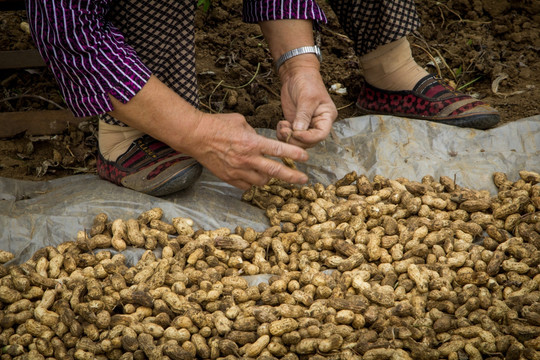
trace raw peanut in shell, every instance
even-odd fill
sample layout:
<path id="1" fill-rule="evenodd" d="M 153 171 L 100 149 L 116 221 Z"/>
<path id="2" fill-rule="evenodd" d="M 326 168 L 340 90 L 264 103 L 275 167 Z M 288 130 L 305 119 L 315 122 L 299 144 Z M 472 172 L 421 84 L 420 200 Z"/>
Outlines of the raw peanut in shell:
<path id="1" fill-rule="evenodd" d="M 334 351 L 339 349 L 343 343 L 343 339 L 340 335 L 336 334 L 332 334 L 329 338 L 325 339 L 322 339 L 318 345 L 318 349 L 320 352 L 327 353 Z"/>
<path id="2" fill-rule="evenodd" d="M 538 347 L 540 316 L 538 279 L 540 215 L 535 214 L 534 196 L 540 196 L 540 186 L 521 180 L 512 182 L 502 175 L 498 195 L 464 188 L 447 178 L 436 181 L 428 175 L 419 184 L 400 178 L 392 181 L 377 175 L 372 183 L 363 178 L 349 178 L 341 184 L 298 187 L 275 179 L 268 186 L 255 188 L 253 196 L 276 222 L 260 233 L 240 227 L 193 231 L 193 221 L 181 220 L 186 233 L 170 239 L 166 231 L 178 228 L 156 219 L 136 222 L 146 248 L 160 245 L 166 247 L 160 260 L 152 251 L 146 251 L 136 265 L 127 265 L 125 256 L 104 251 L 92 252 L 92 240 L 115 236 L 116 221 L 106 225 L 102 233 L 89 238 L 83 231 L 78 241 L 42 249 L 20 266 L 0 267 L 0 285 L 21 295 L 13 304 L 5 303 L 0 314 L 0 344 L 23 345 L 23 352 L 35 357 L 118 359 L 171 358 L 216 358 L 232 359 L 252 354 L 260 359 L 335 356 L 374 359 L 457 359 L 463 355 L 475 360 L 494 353 L 506 358 L 533 358 Z M 254 286 L 243 275 L 272 274 L 272 279 Z M 320 220 L 311 212 L 314 208 L 322 211 Z M 496 218 L 509 209 L 515 210 L 506 217 Z M 342 192 L 355 182 L 353 193 Z M 224 239 L 234 245 L 219 244 Z"/>
<path id="3" fill-rule="evenodd" d="M 287 253 L 284 248 L 283 244 L 281 240 L 277 238 L 273 238 L 271 243 L 272 249 L 277 258 L 278 262 L 283 263 L 285 264 L 289 262 L 289 257 Z"/>
<path id="4" fill-rule="evenodd" d="M 336 188 L 338 188 L 342 186 L 346 186 L 351 184 L 357 181 L 358 176 L 356 172 L 355 171 L 351 171 L 341 178 L 342 179 L 337 180 L 335 184 Z"/>
<path id="5" fill-rule="evenodd" d="M 127 226 L 125 222 L 121 219 L 117 219 L 112 222 L 111 229 L 113 235 L 111 241 L 111 245 L 114 249 L 118 251 L 122 251 L 126 249 L 127 245 Z"/>
<path id="6" fill-rule="evenodd" d="M 101 233 L 94 236 L 87 240 L 89 250 L 90 250 L 101 248 L 107 248 L 111 247 L 111 237 L 107 234 L 101 234 Z"/>
<path id="7" fill-rule="evenodd" d="M 153 228 L 149 228 L 145 226 L 141 226 L 141 231 L 146 240 L 145 248 L 152 250 L 156 248 L 158 243 L 162 247 L 167 245 L 169 240 L 168 235 L 166 232 Z M 148 243 L 151 242 L 151 244 Z"/>
<path id="8" fill-rule="evenodd" d="M 373 186 L 369 180 L 365 175 L 361 175 L 357 180 L 358 193 L 361 195 L 364 195 L 368 196 L 372 195 L 373 191 Z"/>
<path id="9" fill-rule="evenodd" d="M 267 335 L 263 335 L 257 339 L 257 341 L 249 345 L 248 346 L 245 355 L 249 357 L 254 357 L 258 356 L 261 352 L 268 344 L 271 338 Z"/>
<path id="10" fill-rule="evenodd" d="M 195 233 L 192 227 L 194 224 L 192 220 L 187 218 L 186 218 L 177 217 L 172 219 L 172 224 L 175 228 L 178 235 L 182 235 L 191 236 Z"/>
<path id="11" fill-rule="evenodd" d="M 222 311 L 217 311 L 212 314 L 213 315 L 214 325 L 218 333 L 219 334 L 223 336 L 230 332 L 231 330 L 232 324 L 231 320 L 228 319 Z"/>
<path id="12" fill-rule="evenodd" d="M 206 359 L 210 357 L 210 348 L 207 343 L 204 337 L 197 333 L 193 334 L 191 338 L 191 342 L 195 345 L 197 355 L 199 358 Z"/>
<path id="13" fill-rule="evenodd" d="M 522 236 L 525 241 L 535 246 L 537 250 L 540 250 L 540 234 L 536 231 L 529 225 L 525 223 L 520 223 L 517 227 L 517 232 L 518 232 L 520 236 Z"/>
<path id="14" fill-rule="evenodd" d="M 336 195 L 339 196 L 343 197 L 347 197 L 353 194 L 357 194 L 358 193 L 358 189 L 356 185 L 343 185 L 345 186 L 340 186 L 336 188 Z"/>
<path id="15" fill-rule="evenodd" d="M 20 268 L 16 267 L 11 267 L 9 272 L 11 276 L 11 278 L 12 284 L 14 289 L 19 291 L 19 292 L 23 293 L 27 292 L 30 288 L 32 284 L 28 278 Z"/>
<path id="16" fill-rule="evenodd" d="M 519 211 L 520 205 L 521 204 L 517 203 L 513 202 L 513 203 L 502 205 L 494 210 L 493 213 L 493 217 L 496 219 L 504 219 L 511 215 L 516 213 Z"/>
<path id="17" fill-rule="evenodd" d="M 288 349 L 282 344 L 277 342 L 271 341 L 267 346 L 266 350 L 272 355 L 279 358 L 282 358 L 288 353 Z"/>
<path id="18" fill-rule="evenodd" d="M 468 273 L 463 273 L 457 274 L 455 281 L 459 284 L 461 285 L 470 284 L 478 285 L 482 285 L 486 284 L 489 278 L 488 274 L 484 272 L 466 272 Z"/>
<path id="19" fill-rule="evenodd" d="M 378 349 L 373 349 L 366 351 L 362 358 L 365 360 L 377 360 L 381 359 L 402 360 L 413 360 L 404 350 L 400 349 L 384 349 L 380 348 Z"/>
<path id="20" fill-rule="evenodd" d="M 534 184 L 540 183 L 540 174 L 536 172 L 521 170 L 523 171 L 519 171 L 519 176 L 526 182 Z"/>
<path id="21" fill-rule="evenodd" d="M 336 310 L 350 310 L 356 313 L 362 313 L 366 310 L 368 306 L 368 300 L 362 297 L 355 297 L 351 296 L 346 299 L 338 298 L 332 298 L 328 300 L 328 305 Z"/>
<path id="22" fill-rule="evenodd" d="M 102 234 L 105 229 L 108 218 L 107 214 L 103 213 L 99 213 L 94 219 L 94 221 L 90 231 L 90 237 L 92 237 L 98 234 Z"/>
<path id="23" fill-rule="evenodd" d="M 273 321 L 270 325 L 269 330 L 271 335 L 276 336 L 280 336 L 286 333 L 296 330 L 298 327 L 298 323 L 295 319 L 289 318 L 285 318 L 279 320 Z"/>
<path id="24" fill-rule="evenodd" d="M 149 334 L 145 333 L 138 334 L 138 342 L 139 346 L 143 351 L 149 360 L 157 360 L 161 359 L 162 354 L 159 348 L 155 346 L 153 337 Z"/>
<path id="25" fill-rule="evenodd" d="M 485 199 L 471 199 L 463 202 L 459 205 L 459 208 L 468 212 L 471 213 L 479 211 L 484 211 L 490 208 L 491 206 L 490 202 Z"/>
<path id="26" fill-rule="evenodd" d="M 109 328 L 111 320 L 111 316 L 109 312 L 105 310 L 102 310 L 96 314 L 96 321 L 95 325 L 100 329 L 105 329 Z"/>
<path id="27" fill-rule="evenodd" d="M 307 200 L 312 201 L 316 200 L 317 199 L 317 195 L 316 191 L 312 188 L 307 186 L 303 186 L 300 190 L 301 194 L 302 197 Z"/>
<path id="28" fill-rule="evenodd" d="M 1 284 L 0 289 L 0 301 L 4 303 L 11 304 L 21 300 L 22 297 L 20 293 L 16 290 L 15 290 Z"/>
<path id="29" fill-rule="evenodd" d="M 3 264 L 13 259 L 14 258 L 14 254 L 8 251 L 2 250 L 0 250 L 0 264 Z"/>
<path id="30" fill-rule="evenodd" d="M 167 355 L 170 359 L 175 360 L 189 360 L 194 359 L 193 355 L 189 352 L 185 350 L 179 345 L 175 342 L 169 341 L 163 345 L 163 355 Z"/>
<path id="31" fill-rule="evenodd" d="M 134 246 L 143 248 L 145 244 L 145 240 L 143 235 L 140 230 L 139 225 L 139 223 L 134 219 L 130 219 L 126 221 L 127 233 L 127 239 L 129 244 Z"/>
<path id="32" fill-rule="evenodd" d="M 445 343 L 441 345 L 438 349 L 439 352 L 441 356 L 447 356 L 464 348 L 466 344 L 464 340 L 454 340 Z"/>
<path id="33" fill-rule="evenodd" d="M 125 303 L 129 303 L 149 308 L 152 308 L 153 301 L 154 301 L 152 297 L 146 292 L 138 290 L 132 290 L 131 288 L 127 288 L 120 291 L 120 296 L 121 300 Z"/>
<path id="34" fill-rule="evenodd" d="M 359 252 L 352 255 L 348 258 L 338 264 L 337 269 L 341 272 L 349 271 L 359 266 L 366 261 L 362 253 Z"/>
<path id="35" fill-rule="evenodd" d="M 341 239 L 334 239 L 332 244 L 333 244 L 334 249 L 339 253 L 345 256 L 349 257 L 359 252 L 360 251 L 358 247 L 351 243 Z"/>
<path id="36" fill-rule="evenodd" d="M 312 354 L 316 352 L 318 348 L 319 343 L 321 340 L 317 338 L 303 338 L 296 346 L 296 353 L 303 355 L 308 354 Z"/>
<path id="37" fill-rule="evenodd" d="M 18 313 L 24 310 L 30 309 L 33 305 L 31 301 L 27 299 L 21 299 L 9 305 L 5 308 L 5 312 L 8 313 Z"/>
<path id="38" fill-rule="evenodd" d="M 50 311 L 43 307 L 39 306 L 34 310 L 34 316 L 36 320 L 40 321 L 40 323 L 47 326 L 52 328 L 53 327 L 57 324 L 59 320 L 59 316 L 57 313 Z"/>
<path id="39" fill-rule="evenodd" d="M 161 220 L 157 219 L 154 219 L 150 221 L 149 225 L 151 228 L 159 230 L 171 235 L 176 233 L 176 230 L 172 224 L 169 224 Z"/>
<path id="40" fill-rule="evenodd" d="M 3 347 L 2 349 L 2 353 L 13 357 L 18 356 L 24 353 L 25 351 L 24 347 L 22 345 L 16 344 L 12 344 L 14 345 L 8 345 Z"/>
<path id="41" fill-rule="evenodd" d="M 145 225 L 149 223 L 153 220 L 159 220 L 162 218 L 163 214 L 163 210 L 160 208 L 155 207 L 140 214 L 137 220 L 141 223 Z"/>
<path id="42" fill-rule="evenodd" d="M 217 236 L 214 240 L 215 245 L 217 248 L 229 250 L 243 250 L 249 247 L 250 243 L 241 237 L 233 234 L 228 236 Z"/>
<path id="43" fill-rule="evenodd" d="M 226 336 L 226 339 L 232 340 L 236 343 L 241 346 L 248 344 L 253 343 L 258 339 L 257 334 L 252 332 L 244 332 L 235 330 L 231 330 Z"/>

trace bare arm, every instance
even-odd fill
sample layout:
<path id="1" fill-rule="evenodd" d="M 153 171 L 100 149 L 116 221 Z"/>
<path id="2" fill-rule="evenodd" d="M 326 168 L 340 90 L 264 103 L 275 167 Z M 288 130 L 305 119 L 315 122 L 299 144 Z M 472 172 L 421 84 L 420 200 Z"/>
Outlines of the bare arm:
<path id="1" fill-rule="evenodd" d="M 265 156 L 289 157 L 297 161 L 307 161 L 308 154 L 300 147 L 265 138 L 257 134 L 248 124 L 241 114 L 206 114 L 193 107 L 153 75 L 146 85 L 127 103 L 123 104 L 111 96 L 114 108 L 110 114 L 119 120 L 164 142 L 176 150 L 192 156 L 222 180 L 245 190 L 254 184 L 263 186 L 272 176 L 293 183 L 307 183 L 307 176 L 301 172 L 288 168 L 280 162 L 268 158 Z"/>
<path id="2" fill-rule="evenodd" d="M 286 119 L 278 124 L 277 135 L 279 139 L 284 140 L 290 139 L 290 143 L 305 147 L 310 147 L 325 139 L 329 134 L 333 122 L 337 116 L 337 110 L 327 91 L 320 74 L 320 64 L 315 54 L 302 54 L 288 60 L 279 68 L 279 76 L 282 83 L 281 99 L 284 115 Z M 260 22 L 259 24 L 268 42 L 272 57 L 276 60 L 287 51 L 300 47 L 314 45 L 312 22 L 308 20 L 276 20 Z"/>

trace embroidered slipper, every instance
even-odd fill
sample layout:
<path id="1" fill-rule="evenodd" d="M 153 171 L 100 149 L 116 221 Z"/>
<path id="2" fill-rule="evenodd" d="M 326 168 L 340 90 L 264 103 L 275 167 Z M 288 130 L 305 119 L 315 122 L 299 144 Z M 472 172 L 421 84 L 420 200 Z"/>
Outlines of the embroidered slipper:
<path id="1" fill-rule="evenodd" d="M 115 161 L 106 160 L 99 151 L 96 166 L 100 177 L 121 186 L 154 196 L 162 196 L 174 193 L 190 186 L 198 179 L 202 171 L 202 166 L 192 157 L 177 152 L 165 144 L 145 134 L 133 142 L 127 151 Z"/>
<path id="2" fill-rule="evenodd" d="M 432 75 L 428 75 L 420 80 L 411 91 L 391 91 L 379 89 L 365 82 L 362 87 L 356 105 L 364 114 L 372 114 L 391 115 L 432 121 L 462 127 L 467 127 L 479 129 L 487 129 L 496 125 L 501 120 L 498 111 L 483 102 L 463 93 L 458 92 Z"/>

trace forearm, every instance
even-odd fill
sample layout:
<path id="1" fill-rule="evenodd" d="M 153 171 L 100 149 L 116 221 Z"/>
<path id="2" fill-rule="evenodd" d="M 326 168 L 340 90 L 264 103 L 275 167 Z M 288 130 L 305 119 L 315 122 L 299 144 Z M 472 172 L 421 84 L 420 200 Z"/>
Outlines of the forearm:
<path id="1" fill-rule="evenodd" d="M 308 176 L 266 157 L 288 157 L 296 161 L 307 161 L 307 153 L 299 147 L 269 139 L 257 134 L 242 115 L 233 113 L 227 114 L 206 114 L 196 109 L 167 87 L 156 78 L 152 76 L 146 85 L 126 105 L 111 97 L 114 109 L 110 114 L 125 123 L 144 132 L 168 145 L 177 151 L 191 156 L 221 179 L 239 188 L 246 189 L 254 184 L 261 185 L 266 184 L 270 178 L 275 177 L 288 182 L 299 183 L 306 183 Z"/>
<path id="2" fill-rule="evenodd" d="M 271 21 L 264 21 L 259 23 L 262 31 L 268 43 L 271 54 L 274 60 L 276 60 L 285 53 L 293 49 L 305 46 L 314 46 L 312 20 L 273 20 Z M 279 69 L 280 76 L 289 69 L 299 66 L 302 67 L 313 67 L 318 70 L 320 66 L 319 62 L 315 54 L 302 54 L 287 60 Z"/>
<path id="3" fill-rule="evenodd" d="M 320 64 L 317 55 L 310 53 L 294 56 L 284 61 L 278 69 L 280 79 L 282 84 L 281 93 L 281 101 L 284 116 L 286 120 L 278 123 L 277 134 L 278 139 L 303 147 L 310 147 L 326 138 L 337 115 L 337 111 L 326 89 L 320 73 Z M 259 24 L 268 42 L 272 56 L 275 61 L 288 51 L 301 47 L 314 45 L 312 21 L 308 20 L 276 20 L 260 22 Z"/>
<path id="4" fill-rule="evenodd" d="M 188 134 L 197 126 L 199 117 L 203 114 L 169 88 L 154 76 L 151 76 L 146 85 L 128 102 L 124 104 L 110 95 L 114 110 L 108 113 L 118 120 L 172 146 L 177 150 L 190 154 L 186 134 Z"/>

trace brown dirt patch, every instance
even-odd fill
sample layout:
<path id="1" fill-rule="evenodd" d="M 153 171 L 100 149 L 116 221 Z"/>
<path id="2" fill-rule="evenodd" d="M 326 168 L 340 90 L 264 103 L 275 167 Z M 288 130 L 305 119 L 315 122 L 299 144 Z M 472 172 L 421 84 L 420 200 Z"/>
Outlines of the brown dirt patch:
<path id="1" fill-rule="evenodd" d="M 452 0 L 444 1 L 422 0 L 416 2 L 423 25 L 419 31 L 410 37 L 416 60 L 467 92 L 491 104 L 499 110 L 504 123 L 539 114 L 538 101 L 540 97 L 540 63 L 538 59 L 540 48 L 540 0 L 515 1 L 499 0 Z M 243 113 L 252 126 L 273 128 L 282 116 L 279 104 L 279 83 L 272 70 L 271 58 L 258 26 L 241 23 L 241 0 L 223 0 L 215 3 L 207 13 L 199 11 L 197 19 L 197 67 L 199 75 L 201 106 L 204 111 Z M 71 127 L 62 134 L 42 137 L 31 137 L 21 134 L 13 138 L 0 140 L 0 176 L 21 179 L 42 180 L 95 170 L 95 124 L 90 121 L 79 129 Z M 357 116 L 354 104 L 362 76 L 362 70 L 348 40 L 343 34 L 335 17 L 325 2 L 320 1 L 331 22 L 321 30 L 324 61 L 321 70 L 326 86 L 341 82 L 348 90 L 347 96 L 331 95 L 339 110 L 339 119 Z M 52 102 L 65 106 L 51 73 L 44 69 L 0 71 L 0 112 L 7 112 L 58 108 Z M 0 50 L 28 49 L 33 47 L 30 37 L 19 25 L 25 20 L 25 11 L 0 13 Z M 21 97 L 21 95 L 39 96 L 52 101 L 48 102 L 36 97 Z M 426 64 L 438 60 L 438 68 Z"/>

